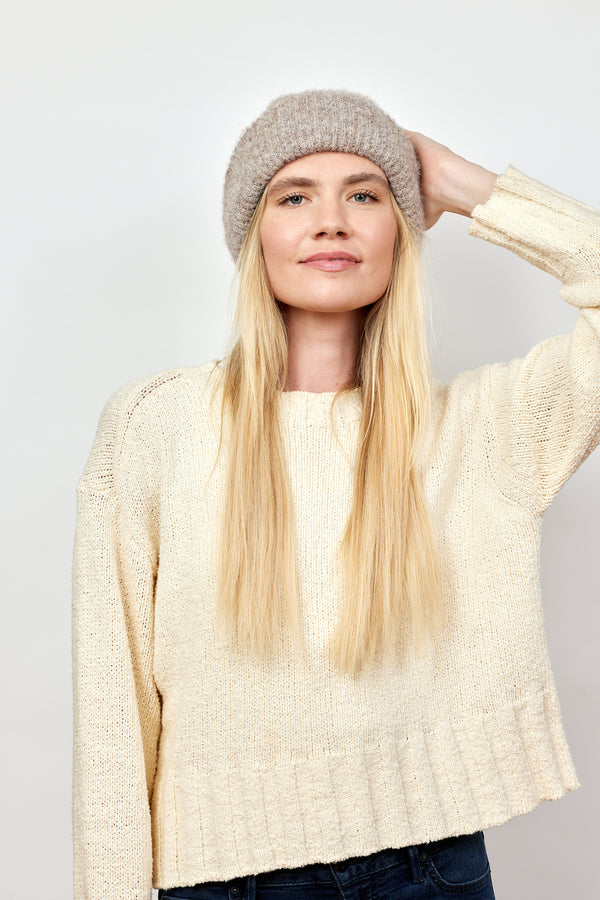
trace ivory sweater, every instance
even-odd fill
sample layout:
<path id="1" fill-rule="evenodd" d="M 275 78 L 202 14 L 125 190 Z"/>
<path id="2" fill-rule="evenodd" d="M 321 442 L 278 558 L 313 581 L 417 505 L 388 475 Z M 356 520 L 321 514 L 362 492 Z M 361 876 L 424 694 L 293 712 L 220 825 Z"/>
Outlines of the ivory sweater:
<path id="1" fill-rule="evenodd" d="M 498 179 L 488 202 L 475 208 L 469 233 L 508 248 L 563 281 L 561 297 L 581 310 L 572 333 L 538 344 L 525 358 L 462 373 L 445 386 L 435 383 L 432 423 L 425 442 L 425 490 L 442 559 L 448 623 L 424 658 L 379 662 L 357 678 L 344 675 L 329 664 L 324 650 L 340 609 L 341 576 L 335 556 L 350 509 L 354 458 L 361 401 L 359 389 L 343 398 L 334 416 L 347 456 L 337 444 L 328 419 L 332 393 L 281 392 L 280 407 L 282 437 L 294 503 L 304 647 L 300 655 L 284 635 L 271 660 L 263 664 L 227 649 L 215 622 L 216 538 L 224 490 L 224 454 L 211 475 L 218 444 L 218 418 L 209 402 L 208 379 L 217 362 L 167 372 L 128 384 L 107 404 L 79 490 L 74 576 L 75 767 L 74 772 L 75 897 L 79 900 L 149 900 L 152 886 L 166 888 L 345 858 L 470 832 L 504 822 L 579 786 L 565 737 L 544 633 L 538 574 L 541 519 L 556 492 L 600 440 L 600 214 L 509 168 Z"/>

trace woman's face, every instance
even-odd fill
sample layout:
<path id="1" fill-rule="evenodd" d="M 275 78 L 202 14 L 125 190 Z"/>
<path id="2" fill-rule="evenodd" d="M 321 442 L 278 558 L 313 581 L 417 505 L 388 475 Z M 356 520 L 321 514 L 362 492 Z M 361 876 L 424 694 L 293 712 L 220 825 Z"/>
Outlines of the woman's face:
<path id="1" fill-rule="evenodd" d="M 382 170 L 368 159 L 348 153 L 324 152 L 306 156 L 288 164 L 278 171 L 267 187 L 267 196 L 260 231 L 263 254 L 271 287 L 277 300 L 292 307 L 324 312 L 345 311 L 361 308 L 376 301 L 384 294 L 390 279 L 397 228 L 388 182 Z"/>

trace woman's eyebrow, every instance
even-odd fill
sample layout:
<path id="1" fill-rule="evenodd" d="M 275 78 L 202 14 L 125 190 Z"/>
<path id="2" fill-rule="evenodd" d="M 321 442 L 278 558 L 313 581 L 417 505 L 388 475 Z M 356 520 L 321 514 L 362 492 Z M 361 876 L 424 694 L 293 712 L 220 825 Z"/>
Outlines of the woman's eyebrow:
<path id="1" fill-rule="evenodd" d="M 268 195 L 281 190 L 288 190 L 297 187 L 310 187 L 318 185 L 320 183 L 309 178 L 298 177 L 290 177 L 277 180 L 270 185 L 268 189 Z"/>
<path id="2" fill-rule="evenodd" d="M 389 188 L 389 183 L 386 178 L 375 173 L 371 172 L 359 172 L 346 178 L 344 182 L 345 185 L 351 185 L 368 181 L 375 182 L 386 188 Z"/>
<path id="3" fill-rule="evenodd" d="M 298 176 L 279 179 L 274 182 L 268 187 L 268 195 L 283 190 L 288 190 L 300 187 L 313 187 L 318 186 L 322 183 L 305 177 Z M 376 183 L 385 188 L 389 188 L 389 183 L 384 177 L 372 172 L 363 171 L 348 176 L 343 182 L 343 186 L 348 186 L 371 181 Z"/>

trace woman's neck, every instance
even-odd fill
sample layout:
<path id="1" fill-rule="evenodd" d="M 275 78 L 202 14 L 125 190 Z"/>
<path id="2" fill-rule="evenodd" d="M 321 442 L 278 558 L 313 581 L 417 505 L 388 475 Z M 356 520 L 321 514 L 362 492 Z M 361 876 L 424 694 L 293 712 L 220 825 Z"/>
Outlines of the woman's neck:
<path id="1" fill-rule="evenodd" d="M 288 370 L 284 391 L 304 391 L 316 393 L 335 392 L 355 378 L 358 347 L 367 310 L 361 309 L 338 312 L 320 312 L 281 305 L 288 331 Z"/>

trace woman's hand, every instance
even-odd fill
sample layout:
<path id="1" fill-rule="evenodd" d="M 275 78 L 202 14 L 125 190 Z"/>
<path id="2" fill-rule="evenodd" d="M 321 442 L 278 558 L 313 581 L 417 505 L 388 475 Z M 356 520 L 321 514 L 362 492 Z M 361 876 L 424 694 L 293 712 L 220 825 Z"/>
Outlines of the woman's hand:
<path id="1" fill-rule="evenodd" d="M 417 132 L 407 131 L 419 158 L 421 167 L 421 187 L 427 229 L 431 228 L 445 211 L 470 216 L 475 206 L 485 202 L 492 192 L 497 175 L 457 155 L 447 147 Z"/>

